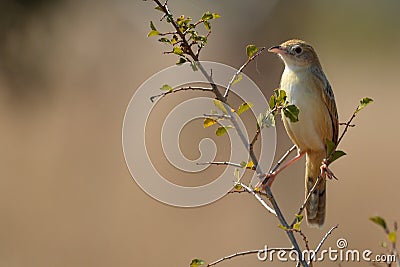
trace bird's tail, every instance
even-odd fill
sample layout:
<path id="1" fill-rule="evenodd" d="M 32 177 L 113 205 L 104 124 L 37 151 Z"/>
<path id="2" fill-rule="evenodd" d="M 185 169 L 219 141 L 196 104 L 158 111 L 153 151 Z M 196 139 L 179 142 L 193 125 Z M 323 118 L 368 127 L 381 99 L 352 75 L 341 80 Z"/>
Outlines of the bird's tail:
<path id="1" fill-rule="evenodd" d="M 325 177 L 321 177 L 319 182 L 312 193 L 306 205 L 306 215 L 307 221 L 310 227 L 314 227 L 319 228 L 323 225 L 325 220 L 326 202 L 326 181 Z M 313 187 L 317 179 L 320 174 L 320 170 L 321 164 L 326 155 L 325 151 L 319 151 L 317 152 L 312 152 L 306 153 L 306 161 L 305 184 L 305 196 L 307 197 L 310 191 Z"/>

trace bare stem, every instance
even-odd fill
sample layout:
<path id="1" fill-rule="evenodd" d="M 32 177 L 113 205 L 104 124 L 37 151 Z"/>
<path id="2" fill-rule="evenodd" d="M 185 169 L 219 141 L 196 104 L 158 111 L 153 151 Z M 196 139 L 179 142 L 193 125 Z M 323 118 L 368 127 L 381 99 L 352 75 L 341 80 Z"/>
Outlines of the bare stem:
<path id="1" fill-rule="evenodd" d="M 272 194 L 271 188 L 268 185 L 266 188 L 266 192 L 271 203 L 276 213 L 279 220 L 283 226 L 287 229 L 289 229 L 289 226 L 280 209 L 275 199 Z M 285 231 L 287 234 L 289 239 L 297 253 L 300 255 L 302 254 L 301 250 L 294 235 L 292 231 Z M 307 267 L 309 266 L 305 260 L 300 258 L 299 260 L 300 262 L 303 267 Z"/>
<path id="2" fill-rule="evenodd" d="M 197 87 L 187 86 L 189 87 L 184 87 L 176 89 L 169 91 L 164 92 L 160 94 L 152 96 L 150 98 L 151 101 L 154 102 L 154 100 L 160 97 L 163 97 L 170 94 L 179 92 L 184 91 L 192 90 L 193 91 L 199 91 L 212 92 L 214 91 L 210 88 Z"/>
<path id="3" fill-rule="evenodd" d="M 237 183 L 241 186 L 249 193 L 252 194 L 267 211 L 276 216 L 277 216 L 277 214 L 275 210 L 268 206 L 269 205 L 265 203 L 264 199 L 261 198 L 253 189 L 246 185 L 240 182 L 241 183 Z"/>
<path id="4" fill-rule="evenodd" d="M 252 254 L 265 253 L 271 251 L 291 251 L 294 249 L 292 248 L 267 248 L 269 249 L 257 250 L 251 250 L 240 252 L 235 253 L 228 256 L 226 256 L 217 260 L 213 262 L 208 264 L 207 267 L 213 266 L 218 264 L 224 261 L 232 259 L 239 256 L 251 255 Z"/>
<path id="5" fill-rule="evenodd" d="M 233 76 L 228 85 L 225 92 L 224 97 L 225 98 L 227 98 L 230 91 L 232 85 L 239 75 L 247 65 L 251 62 L 258 56 L 262 53 L 265 48 L 266 47 L 261 47 L 260 49 L 249 58 L 247 60 L 237 71 Z"/>
<path id="6" fill-rule="evenodd" d="M 278 161 L 270 170 L 269 173 L 271 173 L 271 174 L 276 171 L 279 167 L 286 159 L 290 154 L 290 153 L 296 149 L 296 145 L 293 145 Z"/>
<path id="7" fill-rule="evenodd" d="M 353 126 L 355 125 L 351 124 L 353 120 L 356 116 L 358 111 L 358 107 L 353 113 L 349 120 L 346 123 L 342 123 L 342 125 L 346 125 L 336 144 L 334 148 L 331 152 L 327 157 L 328 160 L 332 157 L 335 151 L 339 144 L 342 140 L 344 136 L 347 132 L 350 126 L 351 127 L 355 127 Z"/>
<path id="8" fill-rule="evenodd" d="M 313 261 L 315 257 L 321 248 L 324 243 L 328 237 L 333 231 L 334 230 L 339 227 L 338 226 L 339 225 L 333 226 L 325 235 L 320 242 L 316 248 L 314 252 L 316 253 L 311 257 L 310 261 Z"/>
<path id="9" fill-rule="evenodd" d="M 195 164 L 198 165 L 220 165 L 231 166 L 240 168 L 244 168 L 240 165 L 241 164 L 235 163 L 224 161 L 219 162 L 215 161 L 209 161 L 211 162 L 197 163 Z"/>

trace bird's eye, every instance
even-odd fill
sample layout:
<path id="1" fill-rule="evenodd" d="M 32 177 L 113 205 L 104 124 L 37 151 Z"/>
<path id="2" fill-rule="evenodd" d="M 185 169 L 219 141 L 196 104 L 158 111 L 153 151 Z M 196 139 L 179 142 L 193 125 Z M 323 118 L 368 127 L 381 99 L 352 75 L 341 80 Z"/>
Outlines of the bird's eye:
<path id="1" fill-rule="evenodd" d="M 300 54 L 302 52 L 302 48 L 299 46 L 298 46 L 294 48 L 294 50 L 296 54 Z"/>

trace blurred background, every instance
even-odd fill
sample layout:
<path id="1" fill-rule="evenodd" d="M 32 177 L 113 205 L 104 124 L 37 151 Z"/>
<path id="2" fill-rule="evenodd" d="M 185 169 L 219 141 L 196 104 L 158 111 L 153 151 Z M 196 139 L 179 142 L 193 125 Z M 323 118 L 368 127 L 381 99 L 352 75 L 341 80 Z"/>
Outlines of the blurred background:
<path id="1" fill-rule="evenodd" d="M 148 36 L 150 19 L 160 26 L 160 15 L 151 1 L 134 1 L 2 0 L 0 8 L 0 266 L 188 266 L 192 258 L 201 258 L 210 262 L 224 256 L 243 250 L 290 246 L 285 233 L 277 227 L 278 221 L 264 210 L 250 195 L 232 194 L 210 205 L 198 208 L 184 209 L 164 205 L 145 194 L 132 179 L 125 165 L 121 142 L 122 123 L 125 110 L 135 90 L 150 76 L 177 61 L 174 56 L 161 54 L 168 48 Z M 382 230 L 367 219 L 378 214 L 386 219 L 390 227 L 399 219 L 399 178 L 397 162 L 400 128 L 397 122 L 400 93 L 398 79 L 400 68 L 400 0 L 334 1 L 286 1 L 170 0 L 169 5 L 174 14 L 198 18 L 207 10 L 218 13 L 223 17 L 213 22 L 213 32 L 201 58 L 238 67 L 246 60 L 245 47 L 249 43 L 269 47 L 291 38 L 301 38 L 313 44 L 335 92 L 341 122 L 348 119 L 362 97 L 371 97 L 376 101 L 362 112 L 339 147 L 349 154 L 331 167 L 340 180 L 328 182 L 328 212 L 323 230 L 303 228 L 309 239 L 310 247 L 314 249 L 329 227 L 339 224 L 324 246 L 336 248 L 336 239 L 346 238 L 349 249 L 371 249 L 375 254 L 387 252 L 379 245 L 387 239 Z M 274 183 L 274 192 L 285 214 L 290 218 L 297 210 L 304 196 L 304 160 L 285 171 Z M 277 57 L 266 52 L 244 71 L 258 84 L 267 98 L 278 85 L 283 66 Z M 277 127 L 277 155 L 282 155 L 291 145 L 279 120 Z M 224 266 L 262 266 L 255 256 L 245 256 L 219 265 Z M 324 262 L 317 266 L 338 266 L 340 263 Z M 369 263 L 349 263 L 343 262 L 342 266 L 365 265 Z M 274 262 L 274 265 L 294 266 L 290 263 Z"/>

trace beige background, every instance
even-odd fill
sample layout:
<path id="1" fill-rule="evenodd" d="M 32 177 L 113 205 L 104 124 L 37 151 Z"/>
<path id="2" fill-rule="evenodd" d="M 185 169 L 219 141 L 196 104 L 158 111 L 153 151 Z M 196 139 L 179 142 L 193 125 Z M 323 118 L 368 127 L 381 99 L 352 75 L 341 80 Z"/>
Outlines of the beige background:
<path id="1" fill-rule="evenodd" d="M 186 209 L 167 206 L 146 195 L 132 179 L 125 165 L 121 145 L 121 129 L 125 109 L 136 88 L 153 74 L 175 62 L 175 57 L 161 54 L 167 48 L 152 38 L 147 38 L 149 19 L 158 22 L 159 15 L 151 1 L 43 1 L 32 3 L 28 1 L 4 1 L 0 9 L 0 150 L 0 266 L 188 266 L 192 258 L 199 257 L 211 261 L 235 252 L 267 246 L 288 246 L 289 242 L 274 217 L 266 213 L 252 197 L 244 194 L 230 195 L 215 203 L 201 208 Z M 333 246 L 338 238 L 346 238 L 351 249 L 370 249 L 375 253 L 385 252 L 379 245 L 386 238 L 380 228 L 368 221 L 368 217 L 380 214 L 390 223 L 399 219 L 398 138 L 400 133 L 398 118 L 400 43 L 400 1 L 339 1 L 323 3 L 319 1 L 228 1 L 184 1 L 170 0 L 170 8 L 177 13 L 197 17 L 207 10 L 220 13 L 223 17 L 213 23 L 213 34 L 201 58 L 239 67 L 246 58 L 243 48 L 250 43 L 268 47 L 293 37 L 305 39 L 315 46 L 335 92 L 341 121 L 347 120 L 361 97 L 370 96 L 376 101 L 356 118 L 357 127 L 352 128 L 340 146 L 349 154 L 332 166 L 339 180 L 328 183 L 328 216 L 323 230 L 310 230 L 304 225 L 311 247 L 315 247 L 328 228 L 339 223 L 339 229 L 332 234 L 324 247 Z M 298 163 L 278 178 L 273 189 L 287 217 L 295 213 L 303 196 L 303 163 Z M 278 84 L 282 65 L 274 55 L 264 54 L 245 71 L 262 89 L 267 98 Z M 220 266 L 262 266 L 253 255 L 224 263 Z M 291 145 L 279 122 L 277 155 L 282 153 Z M 342 263 L 342 266 L 364 265 L 368 263 Z M 339 266 L 328 262 L 317 266 Z M 273 263 L 277 265 L 294 266 L 287 264 Z"/>

